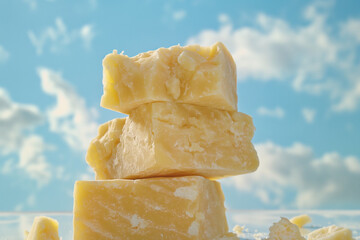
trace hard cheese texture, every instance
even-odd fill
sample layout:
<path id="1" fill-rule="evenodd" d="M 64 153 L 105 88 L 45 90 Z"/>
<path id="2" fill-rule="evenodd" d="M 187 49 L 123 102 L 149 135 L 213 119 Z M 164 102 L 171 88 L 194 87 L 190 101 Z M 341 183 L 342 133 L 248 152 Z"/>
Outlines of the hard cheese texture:
<path id="1" fill-rule="evenodd" d="M 308 238 L 308 240 L 353 240 L 351 230 L 346 228 L 340 227 L 333 225 L 331 226 L 322 228 L 309 233 Z"/>
<path id="2" fill-rule="evenodd" d="M 199 239 L 209 240 L 226 234 L 228 230 L 225 214 L 224 197 L 219 183 L 197 176 L 190 176 L 186 177 L 166 178 L 154 178 L 135 180 L 79 181 L 75 183 L 74 201 L 74 240 L 106 240 L 111 239 L 134 240 L 157 240 L 162 239 L 166 240 Z"/>
<path id="3" fill-rule="evenodd" d="M 226 176 L 242 174 L 255 171 L 259 165 L 257 154 L 251 142 L 254 132 L 254 128 L 251 117 L 245 114 L 236 112 L 230 112 L 186 104 L 179 104 L 162 102 L 143 105 L 132 111 L 129 117 L 124 119 L 115 119 L 102 125 L 99 129 L 99 134 L 91 143 L 86 158 L 89 165 L 93 167 L 96 173 L 96 179 L 140 178 L 160 176 L 179 176 L 198 175 L 210 178 L 218 178 Z"/>
<path id="4" fill-rule="evenodd" d="M 280 221 L 275 223 L 270 227 L 270 231 L 268 240 L 304 240 L 306 239 L 302 237 L 298 227 L 296 226 L 298 225 L 293 224 L 286 218 L 281 218 L 281 220 Z"/>
<path id="5" fill-rule="evenodd" d="M 28 235 L 24 238 L 27 240 L 60 240 L 58 232 L 58 223 L 57 221 L 53 219 L 48 217 L 41 216 L 35 218 L 31 229 L 29 233 L 25 233 Z"/>
<path id="6" fill-rule="evenodd" d="M 101 100 L 102 107 L 128 114 L 133 109 L 145 103 L 164 101 L 174 101 L 182 103 L 189 103 L 204 106 L 210 106 L 216 108 L 232 111 L 236 111 L 237 107 L 236 81 L 236 67 L 232 57 L 226 48 L 222 43 L 217 43 L 210 47 L 203 47 L 196 45 L 187 46 L 183 47 L 179 46 L 175 46 L 168 48 L 161 48 L 155 51 L 146 52 L 133 57 L 129 57 L 122 54 L 112 53 L 106 56 L 103 61 L 103 77 L 104 93 Z"/>
<path id="7" fill-rule="evenodd" d="M 311 222 L 312 221 L 310 217 L 308 215 L 304 214 L 302 215 L 296 216 L 290 219 L 290 222 L 296 225 L 300 228 L 301 228 L 305 225 Z"/>

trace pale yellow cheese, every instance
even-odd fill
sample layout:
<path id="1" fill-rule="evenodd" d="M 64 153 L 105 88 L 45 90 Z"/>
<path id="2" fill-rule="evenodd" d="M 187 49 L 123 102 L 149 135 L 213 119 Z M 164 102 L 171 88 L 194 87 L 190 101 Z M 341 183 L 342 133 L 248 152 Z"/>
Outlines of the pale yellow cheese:
<path id="1" fill-rule="evenodd" d="M 54 219 L 48 217 L 42 216 L 38 217 L 35 217 L 32 227 L 30 231 L 31 232 L 25 232 L 25 239 L 28 240 L 59 240 L 58 227 L 58 222 Z"/>
<path id="2" fill-rule="evenodd" d="M 233 228 L 233 231 L 238 237 L 242 235 L 245 228 L 244 226 L 235 225 Z"/>
<path id="3" fill-rule="evenodd" d="M 312 221 L 309 215 L 304 214 L 302 215 L 296 216 L 290 219 L 290 222 L 298 226 L 301 234 L 303 236 L 307 235 L 310 231 L 309 229 L 303 228 L 303 226 L 311 222 Z"/>
<path id="4" fill-rule="evenodd" d="M 331 226 L 325 227 L 314 231 L 308 234 L 308 240 L 353 240 L 351 230 L 343 227 L 339 227 L 337 226 L 333 225 Z"/>
<path id="5" fill-rule="evenodd" d="M 122 156 L 120 155 L 117 156 L 117 148 L 121 148 L 120 138 L 122 135 L 122 130 L 126 120 L 126 118 L 118 118 L 110 121 L 104 124 L 100 125 L 98 131 L 98 135 L 95 139 L 91 141 L 86 156 L 86 160 L 89 165 L 93 168 L 96 174 L 96 179 L 110 179 L 123 178 L 117 173 L 119 168 L 124 165 L 125 161 L 122 160 Z M 129 158 L 128 161 L 132 161 Z"/>
<path id="6" fill-rule="evenodd" d="M 23 239 L 27 240 L 27 238 L 29 234 L 29 232 L 25 230 L 24 233 L 25 238 Z"/>
<path id="7" fill-rule="evenodd" d="M 228 230 L 224 205 L 224 197 L 219 183 L 197 176 L 190 176 L 186 177 L 164 178 L 154 178 L 134 180 L 111 180 L 89 181 L 76 181 L 74 192 L 74 240 L 109 240 L 113 239 L 130 240 L 183 240 L 187 239 L 206 240 L 215 239 L 226 234 Z"/>
<path id="8" fill-rule="evenodd" d="M 96 173 L 96 179 L 142 178 L 160 176 L 177 176 L 198 175 L 210 178 L 217 178 L 248 173 L 256 170 L 259 164 L 257 154 L 251 142 L 254 132 L 254 128 L 251 117 L 242 113 L 225 111 L 185 104 L 178 104 L 167 102 L 144 104 L 130 113 L 130 117 L 123 119 L 115 119 L 101 126 L 99 130 L 99 134 L 91 143 L 86 158 L 89 165 L 93 167 Z"/>
<path id="9" fill-rule="evenodd" d="M 175 46 L 168 48 L 161 48 L 155 51 L 146 52 L 133 57 L 129 57 L 125 55 L 119 54 L 115 51 L 104 58 L 103 63 L 103 77 L 104 93 L 101 99 L 101 106 L 116 111 L 129 114 L 131 110 L 143 104 L 148 103 L 162 101 L 173 101 L 181 103 L 187 103 L 233 111 L 237 111 L 236 76 L 236 67 L 232 57 L 226 47 L 221 43 L 217 43 L 209 47 L 204 47 L 196 45 L 187 46 L 183 47 L 179 46 Z"/>
<path id="10" fill-rule="evenodd" d="M 311 222 L 311 219 L 308 215 L 304 214 L 302 215 L 296 216 L 290 219 L 290 222 L 296 225 L 300 228 L 301 228 L 306 224 L 307 224 Z"/>
<path id="11" fill-rule="evenodd" d="M 296 225 L 291 223 L 287 218 L 282 217 L 280 221 L 275 223 L 270 227 L 270 231 L 268 240 L 304 240 L 306 239 L 301 236 L 299 229 Z"/>

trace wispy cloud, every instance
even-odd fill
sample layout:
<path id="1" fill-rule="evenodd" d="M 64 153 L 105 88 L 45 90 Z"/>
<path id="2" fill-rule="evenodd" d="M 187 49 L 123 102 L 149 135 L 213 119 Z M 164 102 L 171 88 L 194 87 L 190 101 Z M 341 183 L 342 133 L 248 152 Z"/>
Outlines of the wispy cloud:
<path id="1" fill-rule="evenodd" d="M 205 30 L 188 40 L 187 44 L 195 44 L 210 45 L 217 41 L 223 41 L 232 53 L 237 64 L 239 81 L 250 79 L 265 81 L 277 80 L 290 82 L 293 89 L 315 95 L 326 94 L 331 102 L 331 108 L 335 111 L 354 111 L 359 107 L 360 99 L 360 62 L 357 49 L 360 43 L 360 38 L 358 28 L 360 24 L 360 19 L 355 18 L 335 24 L 328 24 L 328 12 L 333 6 L 332 1 L 316 1 L 304 10 L 303 17 L 306 23 L 299 26 L 292 26 L 287 21 L 264 14 L 258 14 L 255 18 L 256 26 L 249 27 L 234 28 L 229 17 L 223 14 L 219 16 L 220 30 Z"/>
<path id="2" fill-rule="evenodd" d="M 0 171 L 1 174 L 10 174 L 14 169 L 19 169 L 25 172 L 29 178 L 35 180 L 39 186 L 43 186 L 49 182 L 51 178 L 51 174 L 52 170 L 50 165 L 45 158 L 44 153 L 49 147 L 49 145 L 45 143 L 41 136 L 31 133 L 32 130 L 44 121 L 44 117 L 36 105 L 21 104 L 13 102 L 5 90 L 0 88 L 0 154 L 4 157 L 14 152 L 19 158 L 18 164 L 12 159 L 6 160 L 2 165 Z"/>
<path id="3" fill-rule="evenodd" d="M 31 29 L 28 33 L 29 38 L 31 42 L 35 48 L 38 55 L 41 55 L 46 47 L 52 52 L 58 52 L 63 49 L 70 44 L 74 42 L 79 40 L 83 43 L 84 47 L 89 48 L 91 47 L 91 42 L 95 35 L 93 26 L 89 24 L 84 25 L 78 29 L 76 29 L 69 31 L 62 18 L 55 18 L 55 26 L 48 27 L 40 33 L 36 35 Z"/>
<path id="4" fill-rule="evenodd" d="M 37 9 L 37 0 L 23 0 L 27 5 L 28 3 L 28 5 L 30 9 L 31 10 L 33 11 Z"/>
<path id="5" fill-rule="evenodd" d="M 255 173 L 231 178 L 225 181 L 225 183 L 230 183 L 236 186 L 237 190 L 256 194 L 264 203 L 275 206 L 282 207 L 314 208 L 341 207 L 348 206 L 359 207 L 360 197 L 360 191 L 358 184 L 360 181 L 360 159 L 353 156 L 342 156 L 335 152 L 326 153 L 319 157 L 314 156 L 312 148 L 300 143 L 296 143 L 289 147 L 284 147 L 271 142 L 255 145 L 261 162 L 259 168 Z M 296 194 L 291 204 L 284 204 L 289 201 L 284 197 L 290 195 L 285 193 L 287 191 Z"/>
<path id="6" fill-rule="evenodd" d="M 24 207 L 33 207 L 35 205 L 36 201 L 36 195 L 33 193 L 29 195 L 23 202 L 16 205 L 14 210 L 17 211 L 23 211 L 24 209 Z M 27 229 L 22 229 L 23 231 L 27 230 L 28 231 L 31 229 L 29 228 L 25 228 Z"/>
<path id="7" fill-rule="evenodd" d="M 167 21 L 172 20 L 176 22 L 179 22 L 184 19 L 187 15 L 187 11 L 183 9 L 172 6 L 174 5 L 170 2 L 166 2 L 163 6 L 164 13 L 163 20 L 169 22 Z"/>
<path id="8" fill-rule="evenodd" d="M 86 172 L 85 172 L 81 174 L 80 173 L 79 180 L 93 180 L 95 179 L 95 175 L 93 169 L 90 167 L 88 167 Z"/>
<path id="9" fill-rule="evenodd" d="M 316 111 L 315 109 L 307 108 L 303 108 L 301 112 L 304 118 L 307 123 L 313 123 L 314 120 L 316 115 Z"/>
<path id="10" fill-rule="evenodd" d="M 10 97 L 5 89 L 0 88 L 0 150 L 0 154 L 8 154 L 12 152 L 16 152 L 22 145 L 26 137 L 28 131 L 30 131 L 43 122 L 44 122 L 44 117 L 37 106 L 28 104 L 22 104 L 14 102 Z"/>
<path id="11" fill-rule="evenodd" d="M 264 107 L 259 107 L 257 110 L 258 115 L 263 116 L 271 117 L 276 118 L 282 119 L 285 115 L 285 113 L 283 109 L 279 107 L 277 107 L 273 109 L 268 108 Z"/>
<path id="12" fill-rule="evenodd" d="M 97 113 L 95 109 L 87 106 L 85 100 L 77 94 L 73 87 L 64 79 L 60 73 L 47 68 L 42 67 L 38 69 L 38 74 L 41 80 L 41 85 L 44 92 L 56 98 L 56 104 L 48 110 L 47 115 L 50 125 L 50 130 L 60 134 L 65 140 L 69 146 L 76 150 L 82 151 L 87 149 L 90 140 L 96 136 L 98 124 L 95 120 L 97 117 Z"/>
<path id="13" fill-rule="evenodd" d="M 0 63 L 4 63 L 9 59 L 10 55 L 10 54 L 4 47 L 0 45 Z"/>
<path id="14" fill-rule="evenodd" d="M 51 147 L 45 143 L 42 137 L 35 135 L 31 135 L 25 139 L 22 146 L 20 150 L 19 156 L 20 160 L 18 166 L 19 168 L 24 169 L 27 174 L 28 174 L 30 178 L 36 180 L 39 184 L 41 186 L 48 184 L 52 176 L 51 168 L 50 164 L 46 160 L 44 153 L 48 147 L 49 148 Z"/>
<path id="15" fill-rule="evenodd" d="M 188 13 L 184 10 L 176 10 L 178 11 L 174 11 L 172 15 L 174 20 L 179 21 L 185 18 L 187 14 Z"/>
<path id="16" fill-rule="evenodd" d="M 80 30 L 80 36 L 83 41 L 85 47 L 89 49 L 91 46 L 92 41 L 95 35 L 94 29 L 92 25 L 88 24 L 86 25 L 84 25 Z"/>
<path id="17" fill-rule="evenodd" d="M 98 1 L 96 0 L 89 0 L 89 4 L 92 9 L 96 9 L 98 5 Z"/>

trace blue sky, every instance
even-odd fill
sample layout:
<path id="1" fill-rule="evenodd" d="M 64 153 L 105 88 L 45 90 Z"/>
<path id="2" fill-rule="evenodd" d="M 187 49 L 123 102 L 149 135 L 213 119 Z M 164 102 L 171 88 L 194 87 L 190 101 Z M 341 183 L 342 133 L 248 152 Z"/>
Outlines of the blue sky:
<path id="1" fill-rule="evenodd" d="M 260 158 L 260 167 L 256 173 L 222 180 L 227 207 L 239 209 L 338 209 L 358 209 L 360 204 L 360 4 L 357 0 L 335 1 L 221 1 L 117 1 L 97 1 L 15 0 L 17 1 L 0 1 L 0 211 L 71 211 L 73 184 L 77 179 L 93 179 L 94 175 L 85 162 L 85 155 L 89 141 L 96 136 L 98 124 L 123 115 L 99 107 L 102 91 L 102 58 L 114 49 L 131 56 L 142 52 L 175 45 L 197 44 L 209 45 L 221 40 L 233 54 L 238 70 L 238 110 L 252 115 L 257 130 L 253 141 Z"/>

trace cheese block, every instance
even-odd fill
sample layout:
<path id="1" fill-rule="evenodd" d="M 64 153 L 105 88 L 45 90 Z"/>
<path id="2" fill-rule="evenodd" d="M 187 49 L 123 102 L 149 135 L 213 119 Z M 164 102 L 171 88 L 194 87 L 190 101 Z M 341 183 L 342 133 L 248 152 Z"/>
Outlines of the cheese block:
<path id="1" fill-rule="evenodd" d="M 237 111 L 236 74 L 236 66 L 230 53 L 222 43 L 217 43 L 209 47 L 204 47 L 196 45 L 187 46 L 183 47 L 179 46 L 175 46 L 168 48 L 161 48 L 154 51 L 143 53 L 133 57 L 129 57 L 123 54 L 119 54 L 115 51 L 104 58 L 103 63 L 103 79 L 104 93 L 101 99 L 101 106 L 116 111 L 129 114 L 131 110 L 143 104 L 147 103 L 163 101 L 173 101 L 181 103 L 187 103 L 233 111 Z"/>
<path id="2" fill-rule="evenodd" d="M 266 239 L 268 240 L 304 240 L 306 239 L 302 237 L 298 227 L 287 219 L 282 217 L 280 221 L 273 224 L 269 229 L 270 230 L 269 234 L 269 238 Z"/>
<path id="3" fill-rule="evenodd" d="M 259 164 L 257 154 L 251 142 L 254 132 L 254 128 L 251 117 L 245 114 L 237 112 L 231 112 L 185 104 L 179 104 L 168 102 L 162 102 L 142 105 L 133 111 L 128 118 L 116 119 L 102 125 L 99 129 L 99 134 L 91 143 L 86 158 L 87 162 L 95 169 L 96 179 L 111 179 L 128 178 L 133 179 L 160 176 L 179 176 L 198 175 L 210 178 L 217 178 L 248 173 L 256 170 Z"/>
<path id="4" fill-rule="evenodd" d="M 308 234 L 308 240 L 353 240 L 352 235 L 352 231 L 349 229 L 342 227 L 340 227 L 333 225 L 331 226 L 330 226 L 318 229 Z"/>
<path id="5" fill-rule="evenodd" d="M 35 217 L 32 227 L 30 231 L 31 232 L 25 232 L 25 239 L 28 240 L 60 240 L 58 232 L 58 225 L 59 225 L 57 221 L 51 218 L 43 216 L 38 216 L 40 217 Z"/>
<path id="6" fill-rule="evenodd" d="M 76 181 L 74 192 L 74 240 L 109 240 L 113 239 L 130 240 L 186 240 L 209 240 L 225 235 L 228 231 L 224 205 L 224 197 L 219 183 L 199 176 L 189 176 L 187 177 L 163 178 L 154 178 L 134 180 L 123 180 Z"/>

